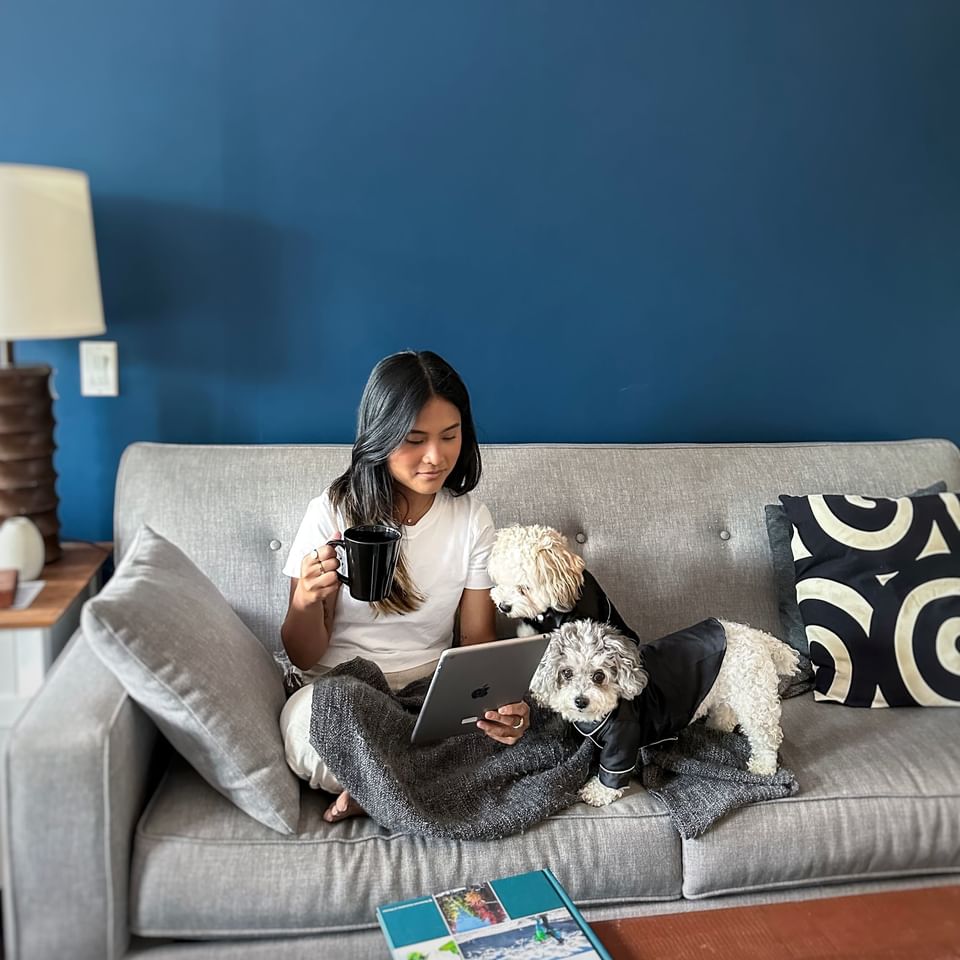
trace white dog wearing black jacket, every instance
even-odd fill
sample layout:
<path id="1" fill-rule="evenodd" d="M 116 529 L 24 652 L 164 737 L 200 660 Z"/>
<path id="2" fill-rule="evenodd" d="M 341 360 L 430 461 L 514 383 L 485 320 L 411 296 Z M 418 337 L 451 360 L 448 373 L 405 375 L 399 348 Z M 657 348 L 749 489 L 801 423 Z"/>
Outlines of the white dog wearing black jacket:
<path id="1" fill-rule="evenodd" d="M 652 642 L 640 643 L 562 535 L 547 527 L 510 527 L 499 532 L 487 567 L 495 585 L 490 595 L 503 613 L 522 620 L 526 632 L 552 632 L 551 641 L 531 683 L 533 699 L 567 719 L 600 749 L 599 772 L 581 790 L 583 801 L 601 807 L 621 797 L 639 759 L 639 748 L 676 737 L 682 728 L 704 716 L 712 728 L 730 732 L 738 725 L 750 742 L 749 771 L 762 775 L 775 774 L 781 737 L 779 678 L 793 675 L 799 666 L 797 652 L 773 636 L 745 624 L 710 619 Z"/>
<path id="2" fill-rule="evenodd" d="M 563 624 L 554 634 L 531 683 L 532 698 L 572 722 L 576 730 L 600 748 L 599 773 L 580 790 L 583 801 L 601 807 L 621 797 L 637 765 L 640 748 L 675 738 L 684 727 L 704 716 L 709 727 L 730 733 L 738 725 L 750 744 L 749 772 L 762 775 L 774 775 L 781 741 L 779 679 L 796 673 L 798 653 L 775 637 L 744 624 L 709 619 L 658 640 L 638 645 L 608 624 L 587 620 Z"/>

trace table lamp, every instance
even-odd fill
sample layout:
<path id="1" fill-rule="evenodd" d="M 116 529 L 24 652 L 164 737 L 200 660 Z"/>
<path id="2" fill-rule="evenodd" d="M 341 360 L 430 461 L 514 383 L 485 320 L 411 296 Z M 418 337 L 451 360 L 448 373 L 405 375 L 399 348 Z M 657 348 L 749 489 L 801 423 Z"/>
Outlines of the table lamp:
<path id="1" fill-rule="evenodd" d="M 38 527 L 44 539 L 45 563 L 60 557 L 58 505 L 52 456 L 55 448 L 49 365 L 13 365 L 13 341 L 77 337 L 101 334 L 105 332 L 88 178 L 83 172 L 45 166 L 0 164 L 0 522 L 11 516 L 26 516 Z"/>

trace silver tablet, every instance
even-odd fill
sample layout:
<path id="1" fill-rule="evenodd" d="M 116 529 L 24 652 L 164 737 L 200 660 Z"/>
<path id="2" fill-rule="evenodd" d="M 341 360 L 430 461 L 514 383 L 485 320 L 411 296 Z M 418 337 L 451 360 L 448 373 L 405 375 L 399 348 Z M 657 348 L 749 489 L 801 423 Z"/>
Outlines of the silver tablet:
<path id="1" fill-rule="evenodd" d="M 444 651 L 439 661 L 411 737 L 411 743 L 420 744 L 477 731 L 476 723 L 487 710 L 495 710 L 506 704 L 519 702 L 528 691 L 530 682 L 549 642 L 549 634 L 531 636 L 449 649 Z"/>

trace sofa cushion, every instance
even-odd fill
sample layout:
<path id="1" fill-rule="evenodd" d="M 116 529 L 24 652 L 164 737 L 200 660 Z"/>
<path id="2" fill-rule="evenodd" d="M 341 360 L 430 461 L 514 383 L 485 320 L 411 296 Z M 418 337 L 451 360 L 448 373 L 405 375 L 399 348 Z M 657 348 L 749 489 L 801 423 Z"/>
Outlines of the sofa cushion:
<path id="1" fill-rule="evenodd" d="M 783 764 L 795 772 L 802 789 L 793 797 L 745 807 L 730 814 L 699 838 L 683 842 L 684 896 L 691 898 L 838 882 L 960 872 L 960 741 L 946 711 L 905 708 L 897 710 L 849 710 L 834 704 L 815 703 L 811 694 L 783 702 L 784 741 L 780 751 Z"/>
<path id="2" fill-rule="evenodd" d="M 130 926 L 134 933 L 154 937 L 269 936 L 274 933 L 302 934 L 376 925 L 374 909 L 380 904 L 487 879 L 550 866 L 578 904 L 611 904 L 678 899 L 681 893 L 680 840 L 662 806 L 638 786 L 609 807 L 597 809 L 580 803 L 517 836 L 493 842 L 444 841 L 388 832 L 365 817 L 327 825 L 321 816 L 330 796 L 304 788 L 299 835 L 283 838 L 239 813 L 176 756 L 136 830 L 131 878 Z"/>
<path id="3" fill-rule="evenodd" d="M 274 660 L 205 576 L 181 550 L 145 525 L 105 588 L 82 608 L 82 626 L 89 645 L 170 741 L 209 783 L 254 819 L 281 833 L 295 832 L 299 814 L 299 783 L 286 764 L 278 717 L 285 701 L 282 679 Z"/>
<path id="4" fill-rule="evenodd" d="M 797 596 L 810 645 L 810 656 L 815 668 L 815 697 L 861 707 L 914 706 L 960 706 L 960 501 L 956 493 L 893 499 L 832 495 L 780 496 L 796 534 L 793 540 Z"/>

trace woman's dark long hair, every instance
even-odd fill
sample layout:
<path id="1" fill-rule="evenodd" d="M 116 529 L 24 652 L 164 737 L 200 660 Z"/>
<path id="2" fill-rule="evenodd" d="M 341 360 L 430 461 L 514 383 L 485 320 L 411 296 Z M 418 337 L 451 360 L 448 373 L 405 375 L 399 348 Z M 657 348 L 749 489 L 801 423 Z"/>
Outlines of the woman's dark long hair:
<path id="1" fill-rule="evenodd" d="M 457 372 L 441 357 L 430 351 L 403 351 L 380 360 L 371 373 L 362 396 L 358 416 L 357 434 L 350 466 L 330 487 L 330 498 L 335 508 L 342 508 L 349 525 L 376 523 L 396 525 L 396 494 L 387 459 L 404 441 L 425 404 L 435 396 L 456 405 L 461 417 L 461 450 L 457 462 L 442 485 L 457 497 L 476 488 L 481 476 L 481 460 L 467 389 Z M 413 582 L 401 551 L 391 593 L 386 599 L 373 605 L 378 612 L 403 614 L 418 609 L 424 601 Z"/>

